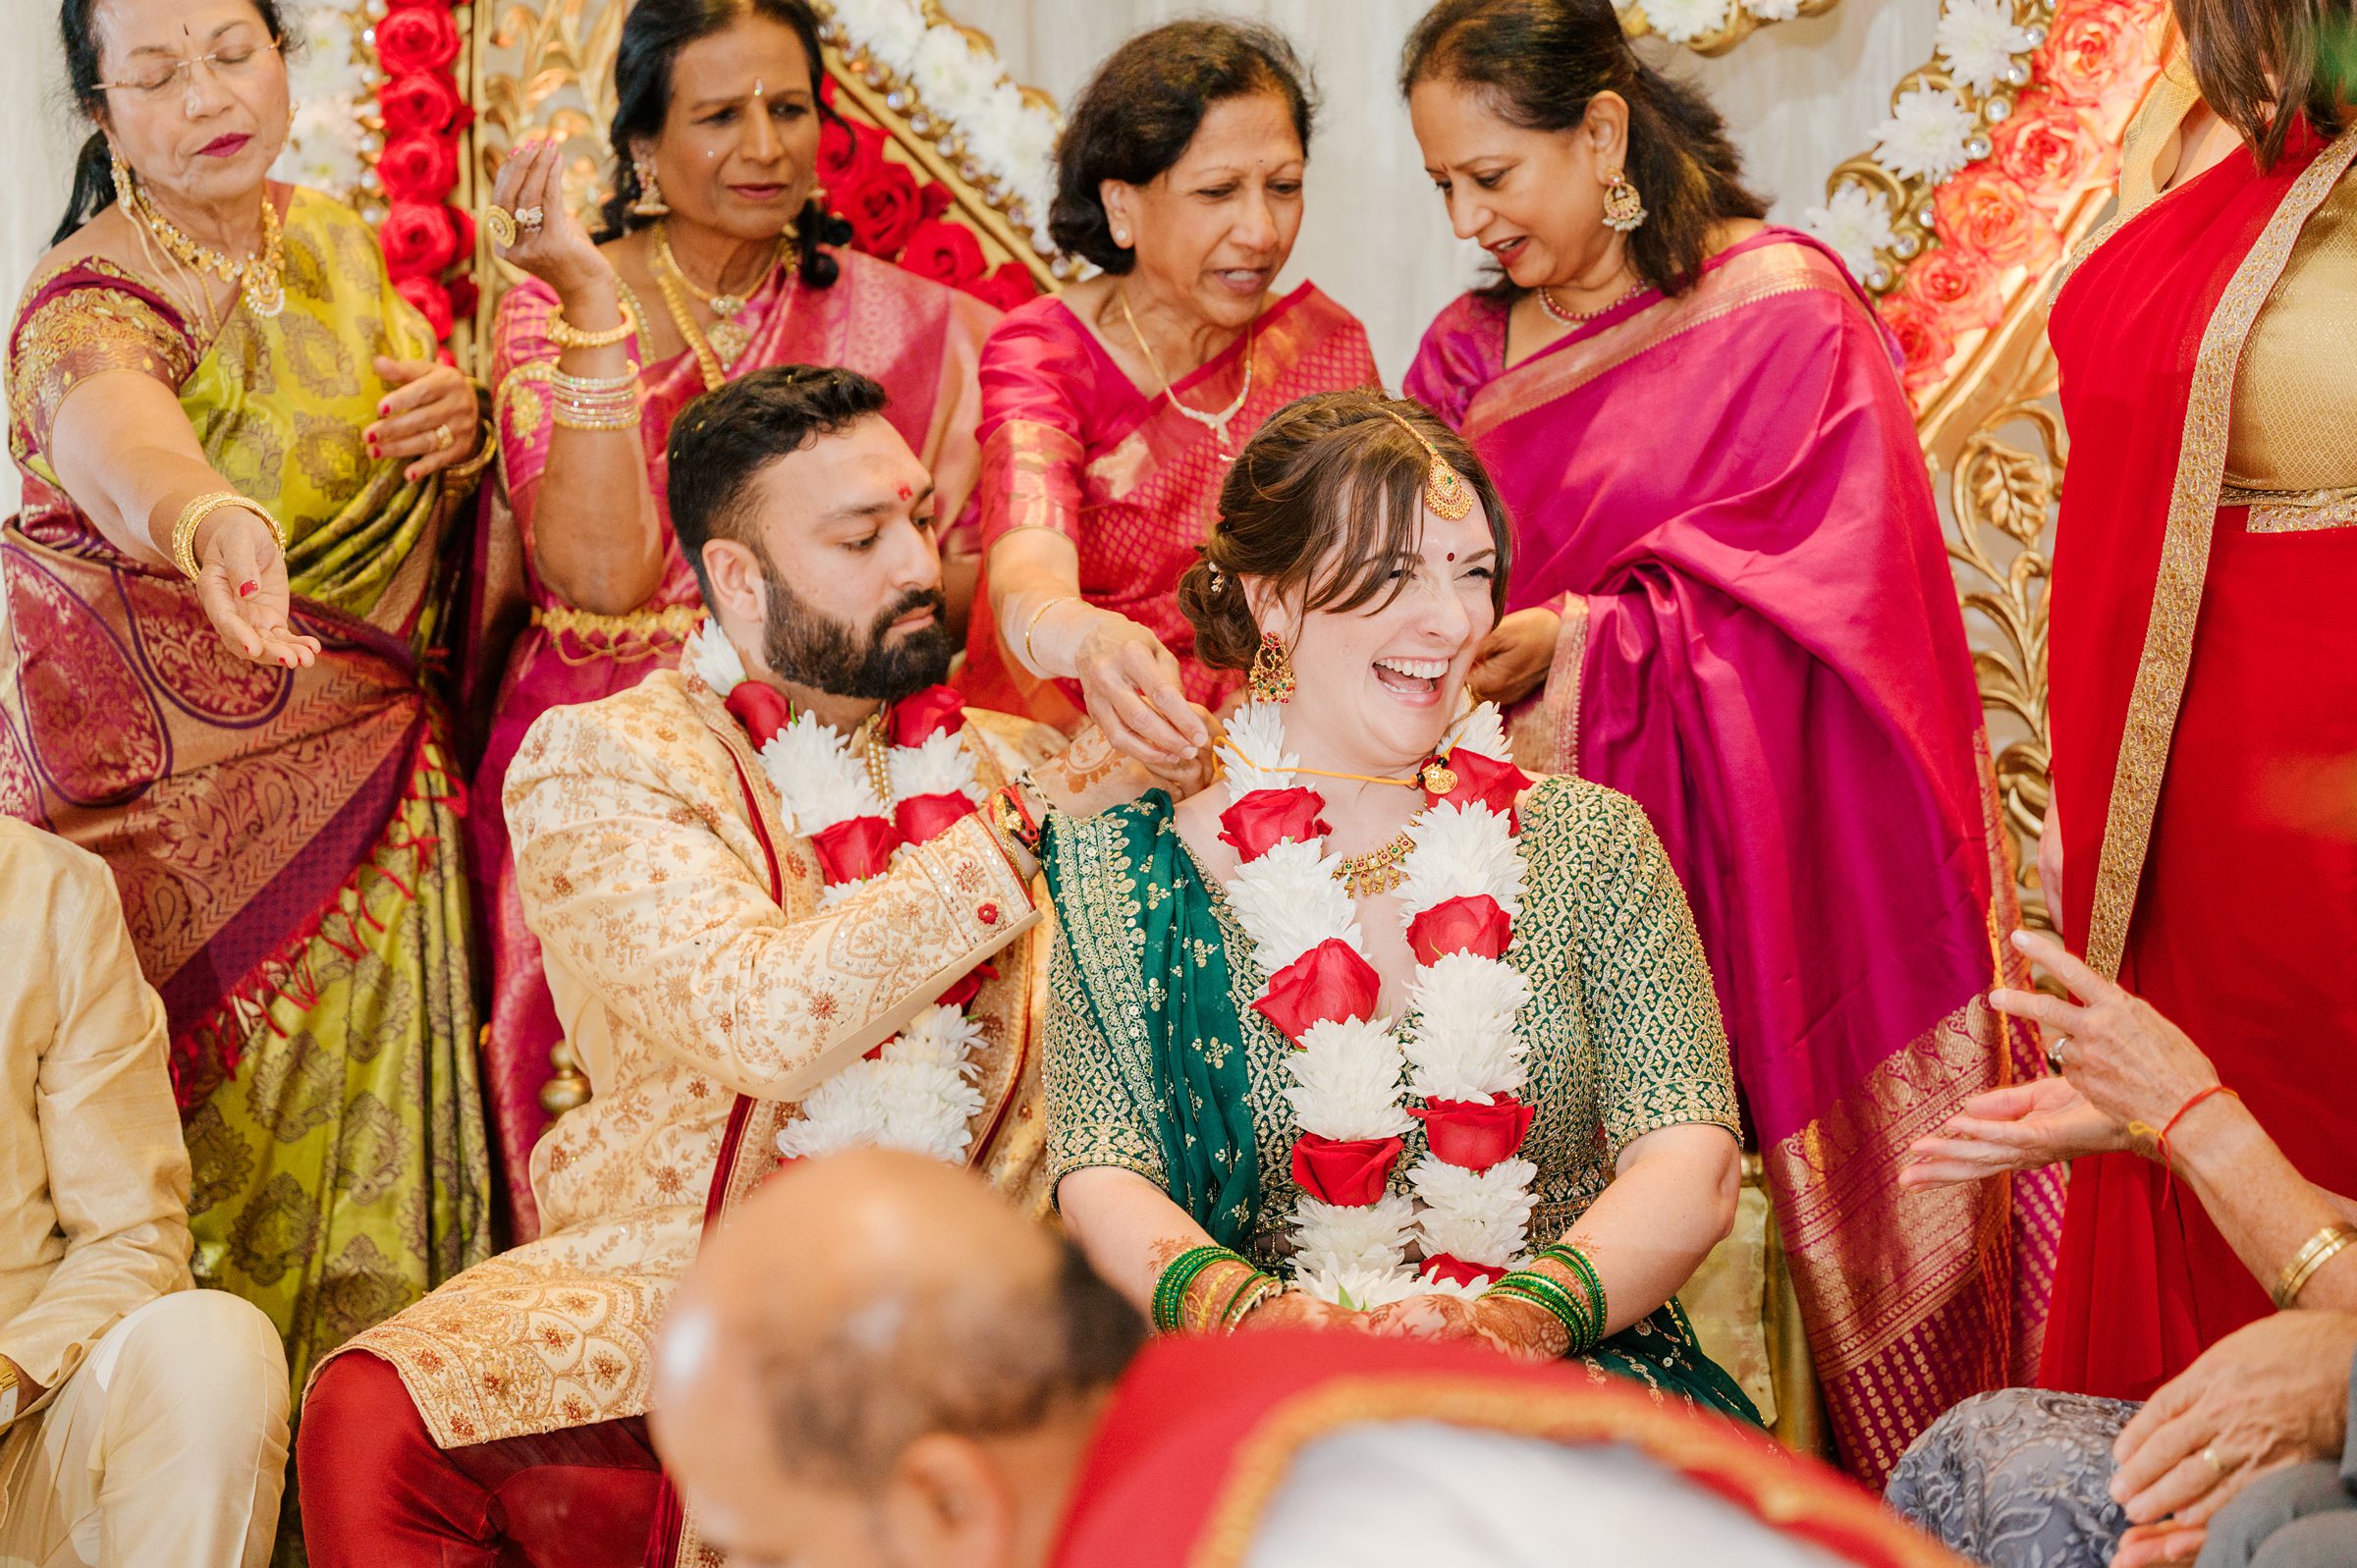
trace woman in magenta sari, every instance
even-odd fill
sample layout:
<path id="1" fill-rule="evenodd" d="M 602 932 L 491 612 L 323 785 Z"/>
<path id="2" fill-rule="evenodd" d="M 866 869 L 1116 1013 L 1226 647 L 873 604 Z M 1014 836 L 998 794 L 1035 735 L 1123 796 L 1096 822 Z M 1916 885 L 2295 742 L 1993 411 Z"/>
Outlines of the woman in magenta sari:
<path id="1" fill-rule="evenodd" d="M 1634 59 L 1607 0 L 1447 0 L 1418 25 L 1403 75 L 1417 135 L 1458 234 L 1483 243 L 1507 277 L 1449 305 L 1428 332 L 1405 388 L 1462 430 L 1492 469 L 1520 530 L 1512 599 L 1485 656 L 1486 695 L 1526 699 L 1515 729 L 1525 765 L 1597 779 L 1642 803 L 1685 883 L 1715 973 L 1752 1130 L 1766 1161 L 1820 1379 L 1845 1462 L 1876 1485 L 1923 1425 L 1965 1394 L 2021 1379 L 2034 1365 L 2059 1198 L 2050 1176 L 1930 1199 L 1895 1188 L 1908 1144 L 1974 1093 L 2036 1070 L 2035 1046 L 1984 1005 L 2007 961 L 1995 938 L 2016 920 L 1978 699 L 1932 497 L 1887 337 L 1837 261 L 1802 235 L 1764 227 L 1715 110 Z"/>
<path id="2" fill-rule="evenodd" d="M 747 370 L 783 363 L 845 364 L 881 381 L 893 398 L 886 414 L 934 474 L 936 517 L 957 518 L 978 472 L 976 360 L 997 313 L 982 301 L 867 256 L 809 243 L 824 218 L 812 195 L 823 115 L 817 26 L 804 0 L 640 0 L 626 21 L 617 59 L 616 186 L 597 243 L 572 218 L 562 197 L 560 150 L 553 141 L 521 146 L 502 169 L 494 198 L 519 226 L 506 257 L 532 276 L 503 298 L 493 343 L 502 480 L 489 505 L 511 512 L 527 561 L 533 622 L 514 647 L 477 776 L 469 832 L 493 941 L 494 984 L 485 1067 L 516 1240 L 537 1233 L 536 1210 L 525 1174 L 530 1149 L 548 1121 L 540 1100 L 562 1033 L 546 987 L 538 941 L 523 924 L 500 799 L 505 773 L 531 723 L 551 707 L 598 700 L 673 664 L 702 616 L 697 586 L 667 519 L 665 449 L 675 413 L 710 388 Z"/>
<path id="3" fill-rule="evenodd" d="M 1105 61 L 1074 106 L 1061 144 L 1051 229 L 1060 247 L 1100 267 L 1100 275 L 1013 311 L 992 335 L 983 354 L 981 534 L 985 558 L 960 682 L 974 704 L 1024 713 L 1069 729 L 1085 708 L 1117 745 L 1150 762 L 1176 761 L 1207 736 L 1190 704 L 1216 708 L 1240 687 L 1240 677 L 1199 662 L 1175 591 L 1212 526 L 1227 466 L 1271 412 L 1309 393 L 1376 385 L 1377 373 L 1362 326 L 1309 284 L 1271 297 L 1302 220 L 1302 182 L 1314 106 L 1299 61 L 1280 34 L 1229 20 L 1176 23 L 1133 37 Z"/>

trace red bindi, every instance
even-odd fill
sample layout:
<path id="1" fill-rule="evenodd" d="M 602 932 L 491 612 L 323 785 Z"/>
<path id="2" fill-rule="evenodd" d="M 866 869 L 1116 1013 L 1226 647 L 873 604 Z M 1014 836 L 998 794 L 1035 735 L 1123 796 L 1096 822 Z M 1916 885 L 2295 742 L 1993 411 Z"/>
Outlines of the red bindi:
<path id="1" fill-rule="evenodd" d="M 912 496 L 912 490 L 909 485 L 903 483 L 897 487 L 899 499 L 907 500 Z"/>
<path id="2" fill-rule="evenodd" d="M 1447 561 L 1453 563 L 1456 558 L 1454 552 L 1449 552 L 1446 557 Z"/>

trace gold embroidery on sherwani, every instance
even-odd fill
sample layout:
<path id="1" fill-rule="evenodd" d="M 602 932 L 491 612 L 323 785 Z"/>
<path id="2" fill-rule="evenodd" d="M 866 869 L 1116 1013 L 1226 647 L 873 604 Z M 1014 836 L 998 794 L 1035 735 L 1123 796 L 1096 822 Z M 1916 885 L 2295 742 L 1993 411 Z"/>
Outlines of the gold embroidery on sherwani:
<path id="1" fill-rule="evenodd" d="M 910 851 L 877 887 L 823 912 L 811 844 L 784 834 L 776 798 L 734 719 L 693 677 L 667 671 L 600 703 L 554 710 L 530 730 L 510 774 L 506 799 L 526 913 L 545 946 L 558 1012 L 596 1091 L 534 1148 L 532 1180 L 547 1229 L 540 1238 L 458 1275 L 422 1302 L 351 1342 L 396 1367 L 437 1444 L 448 1447 L 644 1414 L 653 1335 L 667 1297 L 697 1249 L 732 1109 L 740 1091 L 759 1097 L 721 1194 L 724 1207 L 778 1164 L 775 1136 L 810 1064 L 883 1037 L 883 1022 L 909 1008 L 908 989 L 963 968 L 1032 915 L 1030 894 L 976 818 Z M 1029 1009 L 1037 990 L 1036 926 L 993 957 L 1000 970 L 968 1009 L 983 1029 L 983 1110 L 973 1124 L 975 1163 L 1019 1201 L 1038 1204 L 1037 1052 L 1029 1049 Z M 975 713 L 964 731 L 983 778 L 998 779 L 1032 763 L 1056 738 L 1041 727 Z M 774 902 L 758 820 L 777 855 L 785 904 Z"/>
<path id="2" fill-rule="evenodd" d="M 2087 964 L 2108 979 L 2116 975 L 2122 956 L 2180 702 L 2190 668 L 2195 629 L 2225 467 L 2236 362 L 2263 307 L 2291 257 L 2303 227 L 2357 157 L 2357 130 L 2341 135 L 2300 175 L 2228 283 L 2203 335 L 2193 378 L 2153 603 L 2126 720 L 2100 853 L 2087 946 Z"/>

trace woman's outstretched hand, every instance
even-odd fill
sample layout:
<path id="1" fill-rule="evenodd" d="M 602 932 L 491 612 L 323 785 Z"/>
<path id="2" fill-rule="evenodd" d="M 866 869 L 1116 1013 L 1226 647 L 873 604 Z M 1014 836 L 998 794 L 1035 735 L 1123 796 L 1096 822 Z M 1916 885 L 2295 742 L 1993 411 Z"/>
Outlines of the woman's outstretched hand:
<path id="1" fill-rule="evenodd" d="M 2087 1155 L 2128 1148 L 2122 1126 L 2092 1106 L 2078 1090 L 2062 1078 L 2043 1077 L 2030 1082 L 1987 1091 L 1967 1100 L 1959 1112 L 1931 1135 L 1916 1141 L 1896 1180 L 1903 1189 L 1932 1189 L 2048 1165 Z"/>
<path id="2" fill-rule="evenodd" d="M 1505 705 L 1515 702 L 1539 687 L 1544 681 L 1554 658 L 1562 619 L 1555 610 L 1539 607 L 1511 613 L 1500 621 L 1478 649 L 1467 681 L 1476 698 Z"/>
<path id="3" fill-rule="evenodd" d="M 2214 1065 L 2189 1037 L 2148 1003 L 2094 972 L 2052 938 L 2026 931 L 2015 934 L 2014 946 L 2025 957 L 2060 980 L 2071 991 L 2075 1003 L 2035 992 L 1995 991 L 1989 1000 L 1999 1010 L 2039 1024 L 2058 1047 L 2062 1071 L 2072 1085 L 2099 1111 L 2118 1124 L 2139 1123 L 2155 1129 L 2164 1127 L 2188 1099 L 2220 1081 Z"/>
<path id="4" fill-rule="evenodd" d="M 200 569 L 194 584 L 199 603 L 225 643 L 244 659 L 290 669 L 312 665 L 321 646 L 315 637 L 296 632 L 290 621 L 292 595 L 285 559 L 270 523 L 244 506 L 223 506 L 201 520 L 192 547 Z"/>

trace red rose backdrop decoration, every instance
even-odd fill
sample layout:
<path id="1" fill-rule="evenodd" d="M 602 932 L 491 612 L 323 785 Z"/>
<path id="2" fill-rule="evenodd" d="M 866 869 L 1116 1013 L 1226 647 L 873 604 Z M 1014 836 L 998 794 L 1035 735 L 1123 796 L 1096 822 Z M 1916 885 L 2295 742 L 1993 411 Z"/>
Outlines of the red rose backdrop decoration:
<path id="1" fill-rule="evenodd" d="M 431 275 L 450 265 L 458 255 L 460 231 L 449 206 L 395 202 L 381 226 L 380 239 L 391 274 L 397 282 L 405 278 Z"/>
<path id="2" fill-rule="evenodd" d="M 1938 382 L 1956 346 L 1943 325 L 1938 313 L 1907 293 L 1892 293 L 1880 301 L 1879 312 L 1897 341 L 1904 359 L 1902 382 L 1911 393 Z"/>
<path id="3" fill-rule="evenodd" d="M 905 165 L 884 161 L 848 189 L 832 192 L 836 204 L 851 227 L 853 248 L 886 260 L 896 258 L 923 218 L 921 194 L 914 177 Z"/>
<path id="4" fill-rule="evenodd" d="M 425 316 L 436 342 L 446 341 L 454 327 L 454 302 L 451 292 L 438 282 L 428 277 L 411 275 L 395 284 L 396 291 Z"/>
<path id="5" fill-rule="evenodd" d="M 388 136 L 415 132 L 440 133 L 460 130 L 471 123 L 472 111 L 460 96 L 453 82 L 443 75 L 412 73 L 389 79 L 378 90 L 378 102 Z"/>
<path id="6" fill-rule="evenodd" d="M 389 76 L 432 72 L 448 68 L 457 60 L 463 43 L 448 5 L 438 0 L 399 0 L 373 30 L 380 65 Z"/>
<path id="7" fill-rule="evenodd" d="M 398 290 L 424 313 L 439 342 L 448 340 L 458 319 L 472 316 L 478 292 L 465 274 L 470 264 L 474 234 L 472 217 L 448 203 L 459 180 L 459 136 L 474 118 L 451 71 L 464 46 L 449 0 L 396 0 L 370 32 L 384 78 L 376 96 L 387 138 L 375 168 L 390 208 L 378 231 L 389 270 Z"/>
<path id="8" fill-rule="evenodd" d="M 412 132 L 389 139 L 379 157 L 379 177 L 389 196 L 395 201 L 435 202 L 448 195 L 457 183 L 456 146 L 451 140 L 430 132 Z"/>
<path id="9" fill-rule="evenodd" d="M 1010 260 L 1002 263 L 984 278 L 966 287 L 966 291 L 1003 311 L 1012 310 L 1039 297 L 1041 289 L 1026 265 L 1019 260 Z"/>
<path id="10" fill-rule="evenodd" d="M 844 194 L 885 161 L 883 148 L 888 138 L 882 129 L 859 123 L 829 118 L 822 124 L 819 148 L 814 166 L 817 185 L 833 196 L 832 205 L 841 210 Z"/>

